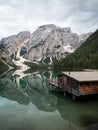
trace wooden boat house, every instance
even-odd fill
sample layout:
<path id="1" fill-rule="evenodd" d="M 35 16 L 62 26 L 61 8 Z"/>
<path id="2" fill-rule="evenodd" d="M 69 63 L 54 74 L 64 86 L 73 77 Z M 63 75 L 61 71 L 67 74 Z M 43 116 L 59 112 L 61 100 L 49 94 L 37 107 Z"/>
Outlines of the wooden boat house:
<path id="1" fill-rule="evenodd" d="M 58 74 L 56 83 L 52 84 L 53 85 L 57 87 L 63 91 L 65 92 L 69 92 L 69 93 L 73 94 L 73 98 L 74 100 L 75 96 L 88 95 L 94 94 L 98 94 L 98 74 L 97 70 L 96 72 L 90 72 L 81 71 L 77 72 L 62 72 L 59 76 Z"/>

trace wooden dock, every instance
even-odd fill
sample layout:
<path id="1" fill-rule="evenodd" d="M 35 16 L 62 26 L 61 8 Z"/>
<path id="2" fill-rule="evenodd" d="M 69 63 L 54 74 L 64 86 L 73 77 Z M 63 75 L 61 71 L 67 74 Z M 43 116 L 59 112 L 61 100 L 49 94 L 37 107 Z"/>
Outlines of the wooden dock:
<path id="1" fill-rule="evenodd" d="M 49 86 L 53 87 L 50 89 L 51 91 L 56 90 L 59 92 L 63 92 L 64 94 L 64 98 L 66 94 L 66 91 L 59 86 L 57 81 L 50 81 L 49 84 Z"/>
<path id="2" fill-rule="evenodd" d="M 50 81 L 49 84 L 50 85 L 55 87 L 59 87 L 57 81 Z"/>
<path id="3" fill-rule="evenodd" d="M 57 81 L 50 81 L 49 84 L 50 88 L 49 86 L 50 91 L 56 90 L 60 89 L 59 88 Z"/>
<path id="4" fill-rule="evenodd" d="M 76 97 L 88 95 L 98 95 L 98 72 L 90 72 L 80 71 L 76 72 L 78 71 L 74 72 L 73 71 L 71 72 L 63 72 L 59 75 L 57 76 L 56 80 L 52 81 L 49 82 L 49 85 L 53 88 L 50 90 L 57 90 L 58 92 L 61 91 L 59 92 L 64 92 L 64 96 L 66 92 L 71 93 L 73 97 L 73 101 L 75 98 Z"/>
<path id="5" fill-rule="evenodd" d="M 51 91 L 57 90 L 57 92 L 63 92 L 64 98 L 66 95 L 66 93 L 67 91 L 59 86 L 57 81 L 50 81 L 49 84 L 49 86 L 51 86 L 50 92 Z M 74 94 L 72 98 L 74 99 L 72 100 L 75 100 L 76 96 Z"/>

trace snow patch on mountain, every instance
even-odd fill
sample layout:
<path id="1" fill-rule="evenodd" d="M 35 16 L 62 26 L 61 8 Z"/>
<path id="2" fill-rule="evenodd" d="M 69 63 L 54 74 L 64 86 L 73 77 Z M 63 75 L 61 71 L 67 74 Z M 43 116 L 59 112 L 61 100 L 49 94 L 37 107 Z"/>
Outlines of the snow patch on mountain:
<path id="1" fill-rule="evenodd" d="M 72 53 L 76 50 L 71 46 L 69 44 L 65 46 L 63 46 L 65 51 L 65 52 Z"/>

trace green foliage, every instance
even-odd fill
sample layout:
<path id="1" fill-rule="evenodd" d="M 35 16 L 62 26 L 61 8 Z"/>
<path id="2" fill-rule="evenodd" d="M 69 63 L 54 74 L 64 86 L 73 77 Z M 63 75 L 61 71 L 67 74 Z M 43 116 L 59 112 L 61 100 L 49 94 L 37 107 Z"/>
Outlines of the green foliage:
<path id="1" fill-rule="evenodd" d="M 77 49 L 74 53 L 69 55 L 64 59 L 63 59 L 58 62 L 54 64 L 54 68 L 61 68 L 61 67 L 66 70 L 82 69 L 86 68 L 85 69 L 89 68 L 90 70 L 90 68 L 93 69 L 98 69 L 98 30 L 90 36 L 86 41 L 85 43 L 81 45 L 81 47 Z"/>
<path id="2" fill-rule="evenodd" d="M 1 74 L 8 70 L 8 68 L 0 59 L 0 74 Z"/>
<path id="3" fill-rule="evenodd" d="M 44 69 L 48 67 L 52 67 L 52 65 L 39 63 L 40 64 L 38 64 L 31 62 L 25 62 L 26 66 L 27 65 L 32 69 Z"/>
<path id="4" fill-rule="evenodd" d="M 47 58 L 42 61 L 46 64 L 49 64 L 50 62 L 50 58 L 48 56 Z"/>

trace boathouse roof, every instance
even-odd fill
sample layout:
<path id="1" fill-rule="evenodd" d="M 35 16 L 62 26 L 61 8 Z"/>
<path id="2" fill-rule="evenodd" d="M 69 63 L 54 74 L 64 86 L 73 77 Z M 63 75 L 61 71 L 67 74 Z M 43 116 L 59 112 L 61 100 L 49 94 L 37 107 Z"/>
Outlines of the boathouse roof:
<path id="1" fill-rule="evenodd" d="M 98 82 L 98 72 L 97 71 L 95 72 L 88 72 L 82 71 L 78 71 L 74 72 L 72 71 L 70 72 L 62 72 L 62 74 L 67 75 L 67 76 L 72 78 L 80 82 Z"/>

